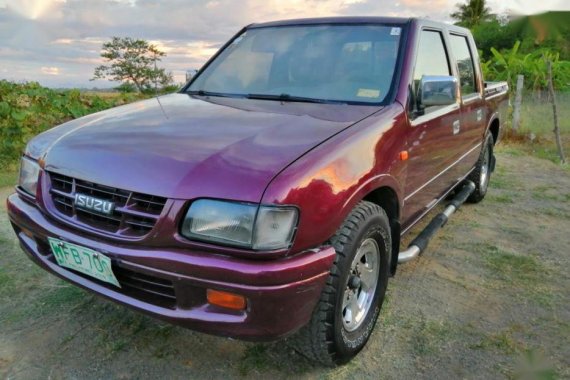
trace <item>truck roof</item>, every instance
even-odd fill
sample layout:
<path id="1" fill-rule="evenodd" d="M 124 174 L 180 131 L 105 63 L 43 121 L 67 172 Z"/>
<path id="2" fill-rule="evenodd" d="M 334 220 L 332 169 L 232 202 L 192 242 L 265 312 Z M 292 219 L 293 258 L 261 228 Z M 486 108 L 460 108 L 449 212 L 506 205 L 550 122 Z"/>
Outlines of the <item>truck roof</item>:
<path id="1" fill-rule="evenodd" d="M 344 16 L 340 17 L 303 18 L 299 19 L 282 20 L 260 23 L 255 23 L 248 26 L 247 28 L 275 27 L 282 26 L 307 25 L 332 24 L 398 24 L 400 25 L 414 22 L 420 27 L 437 27 L 467 34 L 471 33 L 466 29 L 456 25 L 431 20 L 426 18 L 400 17 L 382 17 L 360 16 Z"/>
<path id="2" fill-rule="evenodd" d="M 310 18 L 306 18 L 274 21 L 262 23 L 251 24 L 249 27 L 255 28 L 259 27 L 282 26 L 302 25 L 321 24 L 405 24 L 412 20 L 412 18 L 388 17 L 350 16 L 344 16 L 340 17 L 332 17 Z"/>

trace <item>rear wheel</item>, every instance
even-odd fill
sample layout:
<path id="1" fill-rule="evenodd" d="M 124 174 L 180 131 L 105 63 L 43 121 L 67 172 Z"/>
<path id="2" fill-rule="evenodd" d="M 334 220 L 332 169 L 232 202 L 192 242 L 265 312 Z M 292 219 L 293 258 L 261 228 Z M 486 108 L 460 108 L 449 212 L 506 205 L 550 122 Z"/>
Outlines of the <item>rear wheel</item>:
<path id="1" fill-rule="evenodd" d="M 379 314 L 386 290 L 389 273 L 388 257 L 391 250 L 391 237 L 388 218 L 384 210 L 371 202 L 362 201 L 357 205 L 331 240 L 337 254 L 325 287 L 308 325 L 302 328 L 293 339 L 295 349 L 314 361 L 327 365 L 344 364 L 356 355 L 365 345 L 371 334 Z"/>
<path id="2" fill-rule="evenodd" d="M 468 179 L 474 182 L 476 186 L 476 188 L 467 200 L 468 202 L 477 203 L 481 201 L 486 196 L 492 170 L 493 152 L 493 148 L 494 144 L 492 135 L 488 134 L 486 138 L 478 161 L 475 168 L 469 176 Z"/>

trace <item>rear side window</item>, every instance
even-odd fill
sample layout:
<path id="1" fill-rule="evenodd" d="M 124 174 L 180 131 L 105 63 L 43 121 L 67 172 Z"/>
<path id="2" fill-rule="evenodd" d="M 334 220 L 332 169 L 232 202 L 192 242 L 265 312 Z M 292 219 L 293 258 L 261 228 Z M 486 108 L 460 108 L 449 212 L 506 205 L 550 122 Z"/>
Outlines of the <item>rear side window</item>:
<path id="1" fill-rule="evenodd" d="M 451 72 L 441 32 L 428 30 L 424 30 L 421 32 L 413 78 L 414 82 L 414 97 L 418 93 L 419 85 L 422 76 L 450 76 Z M 417 103 L 414 99 L 413 106 L 415 111 L 417 107 Z M 425 113 L 432 111 L 431 109 L 426 109 Z M 440 107 L 429 107 L 434 109 Z"/>
<path id="2" fill-rule="evenodd" d="M 451 35 L 450 38 L 451 49 L 456 60 L 460 81 L 462 98 L 464 97 L 478 92 L 476 82 L 474 65 L 472 56 L 469 47 L 467 38 L 465 36 Z"/>

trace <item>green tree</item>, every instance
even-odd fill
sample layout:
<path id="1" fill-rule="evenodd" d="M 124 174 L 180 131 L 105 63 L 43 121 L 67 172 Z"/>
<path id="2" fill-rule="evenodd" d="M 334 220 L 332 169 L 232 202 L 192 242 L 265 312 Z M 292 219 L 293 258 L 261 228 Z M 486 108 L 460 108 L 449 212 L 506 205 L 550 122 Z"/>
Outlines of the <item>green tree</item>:
<path id="1" fill-rule="evenodd" d="M 105 59 L 106 63 L 95 68 L 94 74 L 91 80 L 107 78 L 112 81 L 116 81 L 121 82 L 121 86 L 128 88 L 129 84 L 134 85 L 139 92 L 148 92 L 152 90 L 156 82 L 162 88 L 170 86 L 173 83 L 172 74 L 156 66 L 166 54 L 158 49 L 155 45 L 151 44 L 147 41 L 138 39 L 113 37 L 111 41 L 107 42 L 102 45 L 101 57 Z"/>
<path id="2" fill-rule="evenodd" d="M 486 5 L 486 0 L 468 0 L 467 3 L 462 4 L 460 3 L 456 5 L 457 10 L 450 15 L 455 20 L 456 20 L 459 25 L 467 27 L 472 28 L 477 25 L 490 19 L 492 15 L 490 9 Z"/>

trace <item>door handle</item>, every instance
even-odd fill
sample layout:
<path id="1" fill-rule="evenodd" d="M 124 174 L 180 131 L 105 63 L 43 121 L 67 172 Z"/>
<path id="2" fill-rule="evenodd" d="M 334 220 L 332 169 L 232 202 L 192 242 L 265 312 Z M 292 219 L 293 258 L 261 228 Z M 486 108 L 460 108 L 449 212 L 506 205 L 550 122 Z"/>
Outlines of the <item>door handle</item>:
<path id="1" fill-rule="evenodd" d="M 458 120 L 454 121 L 452 127 L 453 125 L 453 134 L 455 135 L 459 133 L 460 131 L 460 122 L 461 121 Z"/>
<path id="2" fill-rule="evenodd" d="M 481 121 L 482 119 L 483 113 L 481 109 L 478 109 L 476 113 L 476 117 L 477 121 Z"/>

